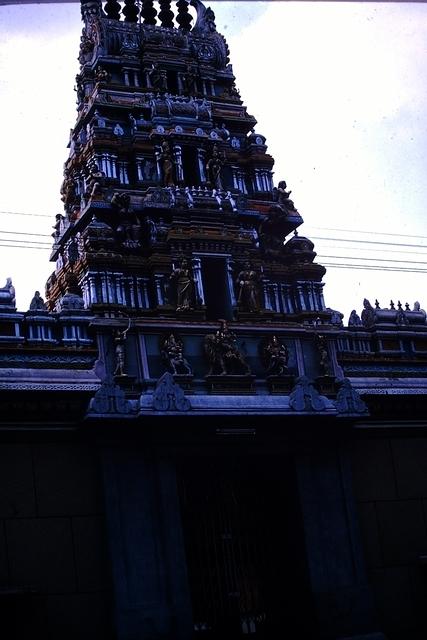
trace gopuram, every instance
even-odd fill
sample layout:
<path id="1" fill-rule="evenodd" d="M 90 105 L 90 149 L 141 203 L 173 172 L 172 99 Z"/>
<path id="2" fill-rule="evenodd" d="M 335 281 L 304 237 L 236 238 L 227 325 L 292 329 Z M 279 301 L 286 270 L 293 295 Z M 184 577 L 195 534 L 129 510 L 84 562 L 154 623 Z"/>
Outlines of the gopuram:
<path id="1" fill-rule="evenodd" d="M 55 266 L 43 294 L 36 290 L 28 312 L 17 311 L 12 275 L 0 291 L 0 605 L 4 625 L 14 630 L 4 638 L 26 638 L 31 634 L 52 639 L 157 640 L 280 638 L 399 640 L 425 637 L 427 460 L 425 401 L 427 390 L 427 323 L 420 303 L 364 301 L 360 315 L 354 309 L 345 328 L 342 313 L 326 306 L 323 295 L 325 268 L 316 262 L 315 244 L 301 233 L 303 218 L 286 180 L 273 181 L 274 158 L 237 88 L 226 41 L 216 28 L 214 12 L 199 1 L 81 0 L 82 32 L 76 81 L 77 119 L 70 135 L 61 188 L 62 211 L 55 216 L 51 259 Z"/>

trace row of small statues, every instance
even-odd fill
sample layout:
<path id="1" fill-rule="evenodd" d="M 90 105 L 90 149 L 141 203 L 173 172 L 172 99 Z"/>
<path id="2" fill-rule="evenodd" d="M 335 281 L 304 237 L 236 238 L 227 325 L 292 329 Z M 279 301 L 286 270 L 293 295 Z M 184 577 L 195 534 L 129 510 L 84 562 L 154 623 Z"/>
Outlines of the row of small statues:
<path id="1" fill-rule="evenodd" d="M 236 334 L 229 328 L 226 320 L 220 320 L 220 325 L 216 332 L 205 336 L 204 341 L 204 352 L 209 364 L 208 376 L 213 375 L 251 375 L 250 367 L 238 346 Z M 260 342 L 260 352 L 261 360 L 266 371 L 266 376 L 274 376 L 281 377 L 290 375 L 288 366 L 289 356 L 288 348 L 275 334 Z M 184 355 L 184 347 L 182 339 L 172 332 L 162 339 L 160 347 L 162 359 L 168 371 L 174 375 L 193 375 L 192 367 Z M 129 325 L 125 331 L 117 330 L 115 336 L 116 367 L 114 372 L 116 376 L 125 376 L 125 342 L 126 334 L 129 329 Z M 319 369 L 322 376 L 332 376 L 332 366 L 325 340 L 319 337 L 317 345 L 319 356 Z"/>
<path id="2" fill-rule="evenodd" d="M 360 317 L 355 310 L 352 310 L 349 317 L 348 324 L 349 327 L 360 326 L 370 327 L 375 323 L 377 310 L 382 311 L 396 312 L 396 322 L 399 324 L 408 324 L 409 321 L 406 315 L 407 312 L 414 313 L 426 316 L 425 311 L 421 307 L 419 301 L 415 301 L 412 311 L 408 302 L 406 302 L 404 309 L 400 299 L 397 303 L 397 310 L 393 300 L 390 301 L 390 307 L 381 307 L 379 301 L 375 299 L 375 307 L 372 306 L 368 299 L 365 298 L 363 302 L 363 309 Z"/>

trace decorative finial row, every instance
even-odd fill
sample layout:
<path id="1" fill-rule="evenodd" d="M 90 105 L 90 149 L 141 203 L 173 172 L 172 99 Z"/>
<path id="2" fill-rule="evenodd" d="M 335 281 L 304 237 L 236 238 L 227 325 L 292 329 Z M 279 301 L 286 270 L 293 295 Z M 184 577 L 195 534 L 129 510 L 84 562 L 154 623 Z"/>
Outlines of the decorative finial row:
<path id="1" fill-rule="evenodd" d="M 125 22 L 137 23 L 140 18 L 144 25 L 154 25 L 158 24 L 156 18 L 157 14 L 160 21 L 160 26 L 164 28 L 175 28 L 174 18 L 181 29 L 186 31 L 190 30 L 193 19 L 188 9 L 188 0 L 180 0 L 176 3 L 177 11 L 176 16 L 171 9 L 171 0 L 159 0 L 160 9 L 159 13 L 154 6 L 153 0 L 143 0 L 142 5 L 140 10 L 136 0 L 124 0 L 123 7 L 118 0 L 107 0 L 104 6 L 104 11 L 109 20 L 120 20 L 123 14 Z"/>

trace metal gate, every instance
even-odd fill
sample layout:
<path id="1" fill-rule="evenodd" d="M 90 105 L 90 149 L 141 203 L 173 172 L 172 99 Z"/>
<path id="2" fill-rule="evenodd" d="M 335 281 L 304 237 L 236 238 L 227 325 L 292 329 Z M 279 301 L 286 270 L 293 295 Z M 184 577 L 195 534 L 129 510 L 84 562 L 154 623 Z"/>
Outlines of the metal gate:
<path id="1" fill-rule="evenodd" d="M 305 579 L 301 561 L 302 548 L 298 516 L 296 512 L 292 465 L 272 465 L 271 461 L 245 458 L 213 458 L 195 463 L 185 462 L 179 471 L 180 494 L 189 579 L 192 598 L 195 637 L 231 639 L 249 635 L 254 638 L 282 638 L 301 607 L 308 606 L 304 603 Z"/>

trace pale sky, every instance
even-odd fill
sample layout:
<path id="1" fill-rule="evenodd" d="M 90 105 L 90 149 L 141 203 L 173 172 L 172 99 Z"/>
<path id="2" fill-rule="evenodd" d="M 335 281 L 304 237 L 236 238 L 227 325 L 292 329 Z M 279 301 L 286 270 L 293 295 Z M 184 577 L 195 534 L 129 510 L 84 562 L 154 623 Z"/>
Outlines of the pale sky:
<path id="1" fill-rule="evenodd" d="M 218 29 L 227 38 L 238 86 L 249 112 L 259 120 L 256 130 L 266 136 L 270 152 L 275 159 L 275 182 L 285 178 L 305 223 L 298 231 L 314 240 L 320 264 L 340 263 L 401 268 L 401 272 L 327 267 L 325 293 L 326 305 L 344 312 L 346 320 L 352 308 L 361 309 L 364 296 L 388 306 L 390 299 L 427 304 L 427 273 L 413 273 L 402 269 L 426 270 L 427 225 L 424 212 L 427 201 L 427 93 L 425 89 L 425 70 L 427 66 L 427 4 L 416 4 L 273 2 L 213 2 Z M 79 4 L 0 6 L 0 99 L 2 107 L 0 215 L 0 244 L 13 244 L 11 240 L 48 242 L 48 237 L 27 234 L 51 234 L 55 214 L 63 210 L 59 195 L 69 130 L 75 122 L 75 94 L 73 90 L 81 28 Z M 55 268 L 48 261 L 50 250 L 0 247 L 0 285 L 11 275 L 16 289 L 18 308 L 26 311 L 36 288 L 43 292 L 46 279 Z M 50 217 L 9 215 L 5 211 L 39 214 Z"/>

